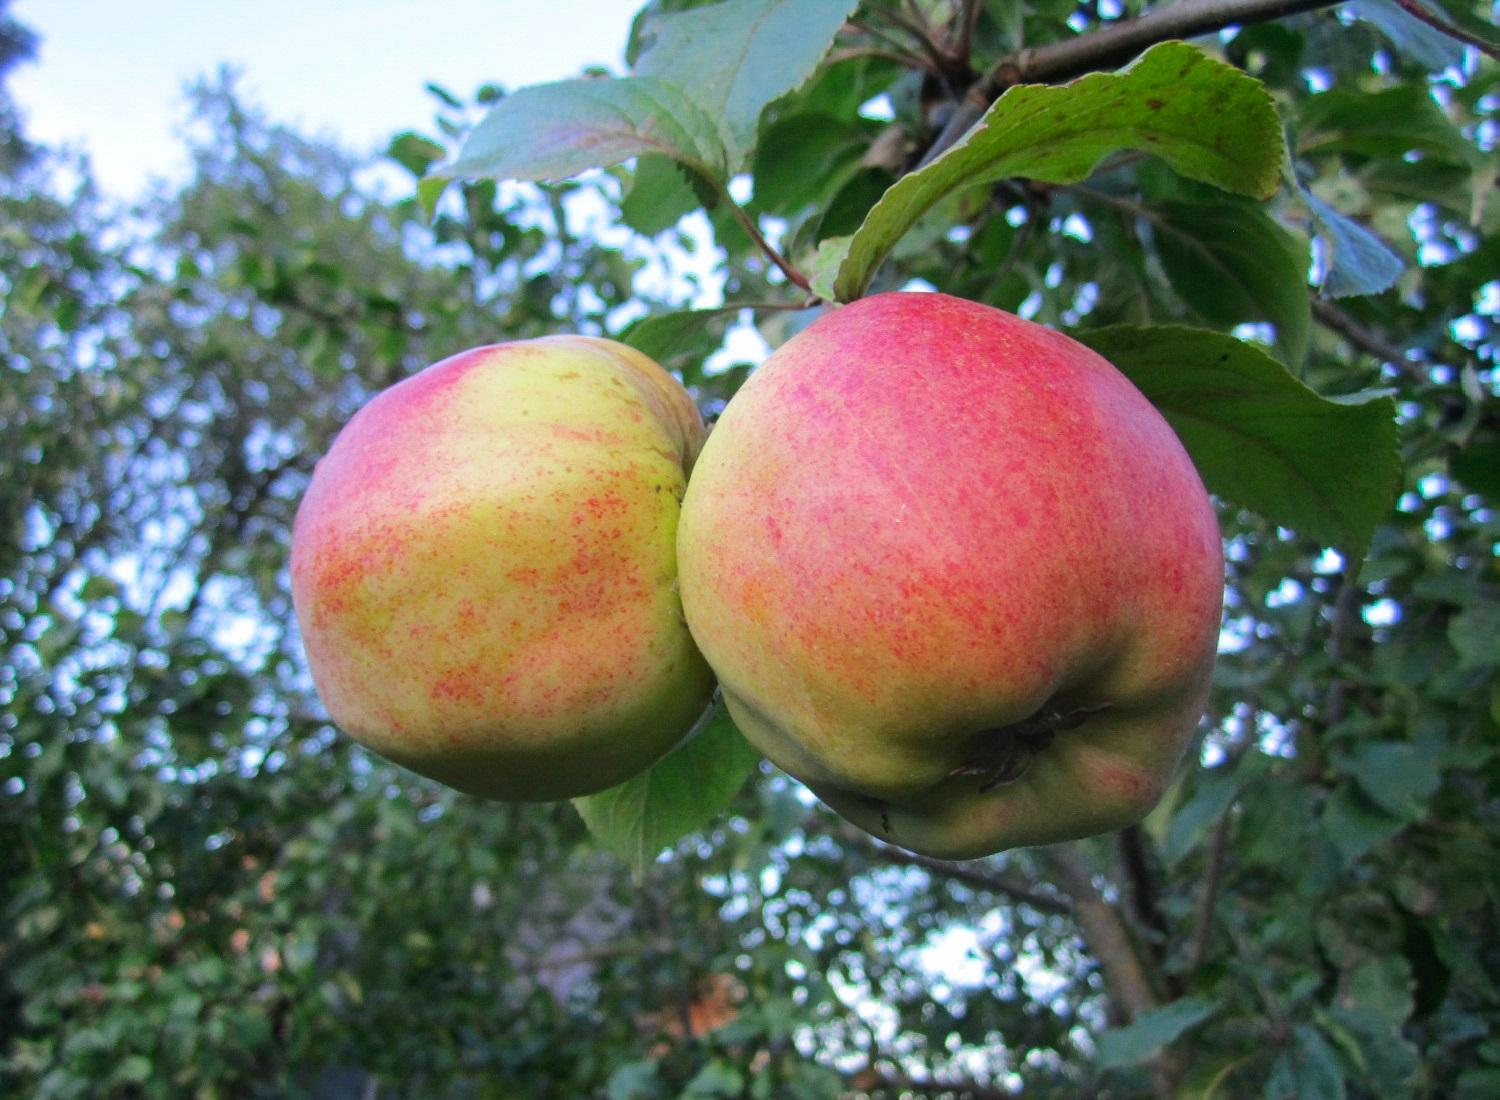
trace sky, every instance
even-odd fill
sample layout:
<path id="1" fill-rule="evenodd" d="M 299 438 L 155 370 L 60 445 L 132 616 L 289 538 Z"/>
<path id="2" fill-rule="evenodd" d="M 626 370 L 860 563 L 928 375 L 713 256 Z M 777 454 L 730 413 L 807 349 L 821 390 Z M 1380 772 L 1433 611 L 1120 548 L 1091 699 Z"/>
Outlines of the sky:
<path id="1" fill-rule="evenodd" d="M 97 177 L 108 191 L 122 198 L 135 194 L 153 177 L 182 178 L 187 163 L 176 135 L 186 120 L 184 85 L 229 63 L 243 72 L 243 88 L 278 121 L 336 139 L 356 151 L 372 151 L 401 129 L 427 129 L 433 112 L 423 85 L 431 80 L 465 97 L 486 81 L 512 87 L 576 75 L 589 64 L 621 72 L 628 25 L 641 0 L 411 0 L 14 0 L 12 14 L 41 37 L 37 60 L 16 70 L 10 80 L 12 95 L 25 114 L 28 135 L 47 144 L 70 143 L 90 152 Z"/>

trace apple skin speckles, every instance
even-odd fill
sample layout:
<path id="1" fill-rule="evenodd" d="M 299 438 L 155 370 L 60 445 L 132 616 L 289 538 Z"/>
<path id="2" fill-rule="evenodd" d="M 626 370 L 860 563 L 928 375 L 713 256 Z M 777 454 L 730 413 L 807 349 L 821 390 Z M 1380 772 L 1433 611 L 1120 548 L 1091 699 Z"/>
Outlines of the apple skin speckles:
<path id="1" fill-rule="evenodd" d="M 475 349 L 439 363 L 377 395 L 352 419 L 319 464 L 296 517 L 292 552 L 292 593 L 314 679 L 333 719 L 352 736 L 388 758 L 468 792 L 502 799 L 545 800 L 578 796 L 614 785 L 647 766 L 679 740 L 706 706 L 714 681 L 684 625 L 676 583 L 675 540 L 680 499 L 705 431 L 688 393 L 658 365 L 626 346 L 591 337 L 552 337 Z"/>

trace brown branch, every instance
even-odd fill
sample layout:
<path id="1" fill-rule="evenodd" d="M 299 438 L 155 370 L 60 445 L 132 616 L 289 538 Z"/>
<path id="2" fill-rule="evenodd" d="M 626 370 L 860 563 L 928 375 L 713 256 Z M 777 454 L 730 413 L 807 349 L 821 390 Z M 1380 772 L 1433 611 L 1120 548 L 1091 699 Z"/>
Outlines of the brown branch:
<path id="1" fill-rule="evenodd" d="M 1326 652 L 1331 665 L 1328 689 L 1323 702 L 1321 717 L 1323 729 L 1328 729 L 1338 724 L 1343 718 L 1348 684 L 1338 667 L 1344 659 L 1350 633 L 1359 617 L 1358 603 L 1360 562 L 1347 561 L 1334 598 Z"/>
<path id="2" fill-rule="evenodd" d="M 1197 908 L 1194 936 L 1189 949 L 1184 976 L 1190 978 L 1200 969 L 1205 959 L 1211 935 L 1228 838 L 1236 796 L 1225 809 L 1216 825 L 1210 842 L 1203 888 Z"/>
<path id="3" fill-rule="evenodd" d="M 1104 978 L 1106 994 L 1117 1016 L 1127 1023 L 1158 1007 L 1159 1001 L 1123 920 L 1093 884 L 1092 873 L 1082 853 L 1074 844 L 1048 846 L 1044 851 L 1056 872 L 1059 886 L 1072 898 L 1073 914 L 1088 950 L 1098 962 Z M 1161 1051 L 1151 1059 L 1148 1067 L 1155 1094 L 1164 1099 L 1174 1095 L 1176 1086 L 1186 1068 L 1184 1060 L 1169 1048 Z"/>
<path id="4" fill-rule="evenodd" d="M 840 843 L 850 844 L 887 863 L 921 868 L 947 879 L 990 893 L 1000 894 L 1049 914 L 1065 915 L 1073 911 L 1067 899 L 1037 891 L 975 866 L 948 862 L 910 852 L 904 849 L 884 843 L 852 828 L 839 830 Z"/>
<path id="5" fill-rule="evenodd" d="M 931 72 L 932 66 L 930 61 L 909 53 L 895 50 L 872 47 L 849 47 L 835 51 L 827 58 L 829 65 L 860 58 L 868 58 L 891 61 L 905 67 Z"/>
<path id="6" fill-rule="evenodd" d="M 1106 993 L 1118 1016 L 1126 1023 L 1158 1006 L 1157 998 L 1122 920 L 1094 885 L 1091 871 L 1077 846 L 1067 844 L 1048 847 L 1043 851 L 1056 872 L 1059 887 L 1072 899 L 1072 911 L 1086 945 L 1098 961 L 1105 980 Z"/>
<path id="7" fill-rule="evenodd" d="M 1340 0 L 1182 0 L 1173 4 L 1153 8 L 1136 18 L 1122 21 L 1031 50 L 1023 50 L 1000 60 L 969 89 L 921 162 L 930 163 L 960 139 L 1007 87 L 1019 83 L 1047 83 L 1065 80 L 1091 71 L 1119 67 L 1155 43 L 1217 31 L 1231 25 L 1254 24 L 1335 5 Z"/>
<path id="8" fill-rule="evenodd" d="M 1140 927 L 1152 961 L 1159 970 L 1165 959 L 1166 945 L 1170 937 L 1170 928 L 1160 905 L 1159 890 L 1148 859 L 1144 834 L 1140 824 L 1125 827 L 1117 834 L 1121 862 L 1127 886 L 1126 896 L 1129 903 L 1131 915 Z M 1175 995 L 1183 992 L 1173 984 L 1168 975 L 1168 991 Z"/>
<path id="9" fill-rule="evenodd" d="M 1391 343 L 1379 334 L 1361 324 L 1337 306 L 1323 299 L 1312 298 L 1312 308 L 1314 319 L 1343 338 L 1358 351 L 1368 354 L 1385 364 L 1389 364 L 1408 377 L 1415 379 L 1421 379 L 1421 369 L 1410 358 L 1406 350 Z"/>
<path id="10" fill-rule="evenodd" d="M 1395 0 L 1396 4 L 1409 15 L 1443 34 L 1478 50 L 1493 59 L 1500 60 L 1500 48 L 1493 44 L 1441 18 L 1415 0 Z"/>
<path id="11" fill-rule="evenodd" d="M 955 59 L 965 66 L 969 65 L 972 54 L 973 38 L 983 6 L 981 0 L 964 0 L 959 19 L 959 34 L 954 49 Z"/>

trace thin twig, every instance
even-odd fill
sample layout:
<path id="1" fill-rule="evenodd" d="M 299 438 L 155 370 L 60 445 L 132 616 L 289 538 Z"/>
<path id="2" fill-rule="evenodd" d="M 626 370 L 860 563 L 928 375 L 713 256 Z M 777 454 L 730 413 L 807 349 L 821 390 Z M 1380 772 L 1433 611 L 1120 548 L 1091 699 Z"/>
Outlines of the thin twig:
<path id="1" fill-rule="evenodd" d="M 727 206 L 732 215 L 756 245 L 786 277 L 791 282 L 803 290 L 811 293 L 811 286 L 807 278 L 773 247 L 760 231 L 754 220 L 730 195 L 726 185 L 721 182 L 716 185 L 721 199 Z"/>
<path id="2" fill-rule="evenodd" d="M 1500 48 L 1469 32 L 1443 19 L 1415 0 L 1394 0 L 1399 7 L 1414 18 L 1445 35 L 1476 49 L 1493 59 L 1500 60 Z"/>
<path id="3" fill-rule="evenodd" d="M 886 844 L 851 827 L 839 830 L 840 843 L 850 844 L 885 862 L 899 865 L 919 867 L 943 877 L 983 891 L 1000 894 L 1049 914 L 1066 915 L 1072 910 L 1067 899 L 1051 893 L 1042 893 L 975 866 L 948 862 L 917 854 L 895 846 Z"/>
<path id="4" fill-rule="evenodd" d="M 1313 316 L 1318 322 L 1345 339 L 1357 350 L 1368 354 L 1411 378 L 1421 379 L 1420 369 L 1409 357 L 1406 350 L 1391 343 L 1377 333 L 1361 324 L 1333 303 L 1315 297 L 1312 301 Z"/>
<path id="5" fill-rule="evenodd" d="M 939 75 L 946 74 L 952 69 L 953 59 L 937 46 L 931 35 L 930 29 L 920 22 L 892 8 L 873 6 L 868 10 L 881 16 L 910 35 L 921 50 L 932 59 Z"/>
<path id="6" fill-rule="evenodd" d="M 1024 82 L 1044 83 L 1062 81 L 1091 71 L 1117 67 L 1158 42 L 1216 31 L 1228 26 L 1258 23 L 1331 6 L 1340 0 L 1184 0 L 1150 10 L 1137 18 L 1116 22 L 1080 35 L 1004 57 L 968 90 L 945 126 L 920 163 L 930 163 L 963 136 L 1007 87 Z"/>
<path id="7" fill-rule="evenodd" d="M 981 0 L 963 0 L 963 6 L 960 14 L 959 33 L 954 49 L 955 60 L 966 66 L 971 62 L 973 39 L 980 13 L 984 10 Z"/>
<path id="8" fill-rule="evenodd" d="M 1203 887 L 1197 908 L 1195 929 L 1184 974 L 1188 979 L 1196 974 L 1204 962 L 1212 931 L 1228 837 L 1237 794 L 1220 816 L 1211 838 Z"/>
<path id="9" fill-rule="evenodd" d="M 892 61 L 904 67 L 933 72 L 931 61 L 913 54 L 893 49 L 885 49 L 874 47 L 850 47 L 832 52 L 827 59 L 829 65 L 860 58 L 868 58 Z"/>

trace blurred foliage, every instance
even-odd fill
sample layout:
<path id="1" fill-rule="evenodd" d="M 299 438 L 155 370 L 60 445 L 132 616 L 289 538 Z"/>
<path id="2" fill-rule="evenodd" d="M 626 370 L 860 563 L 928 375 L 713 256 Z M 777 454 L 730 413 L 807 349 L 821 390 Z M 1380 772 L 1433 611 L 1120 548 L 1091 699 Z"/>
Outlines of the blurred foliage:
<path id="1" fill-rule="evenodd" d="M 1500 515 L 1500 381 L 1495 372 L 1500 206 L 1494 199 L 1500 70 L 1473 51 L 1444 52 L 1382 8 L 1379 19 L 1317 11 L 1225 35 L 1222 56 L 1267 84 L 1290 131 L 1294 181 L 1236 248 L 1300 249 L 1326 287 L 1337 216 L 1382 239 L 1403 268 L 1386 292 L 1313 302 L 1300 379 L 1327 396 L 1392 390 L 1400 411 L 1404 493 L 1361 563 L 1245 512 L 1222 511 L 1230 564 L 1223 655 L 1196 762 L 1145 826 L 1066 849 L 1016 852 L 957 868 L 905 856 L 846 830 L 784 777 L 766 771 L 711 829 L 680 843 L 639 879 L 592 842 L 570 806 L 504 806 L 463 798 L 385 764 L 336 734 L 311 692 L 292 623 L 285 564 L 291 516 L 314 461 L 358 404 L 391 381 L 473 344 L 567 330 L 618 333 L 640 317 L 719 302 L 799 304 L 738 224 L 669 165 L 648 159 L 561 185 L 457 185 L 431 224 L 362 163 L 267 120 L 223 77 L 196 90 L 192 178 L 126 209 L 94 191 L 86 166 L 26 142 L 8 99 L 0 107 L 0 925 L 0 1094 L 65 1097 L 664 1097 L 1029 1096 L 1489 1097 L 1500 1093 Z M 1230 315 L 1197 251 L 1161 247 L 1168 227 L 1222 221 L 1230 199 L 1128 153 L 1076 186 L 1007 181 L 946 200 L 897 245 L 877 288 L 921 282 L 1066 328 L 1182 322 L 1267 336 L 1261 315 Z M 882 55 L 913 13 L 941 24 L 956 9 L 944 0 L 866 4 L 833 63 L 763 118 L 749 208 L 800 266 L 823 239 L 851 232 L 885 187 L 914 165 L 953 109 L 948 80 Z M 650 321 L 649 339 L 714 413 L 747 373 L 725 326 L 780 344 L 811 314 L 779 307 Z M 984 3 L 974 33 L 976 68 L 1142 5 Z M 457 146 L 478 112 L 441 88 L 433 133 L 398 135 L 389 161 L 416 175 Z M 0 75 L 31 46 L 0 6 Z M 1489 7 L 1446 0 L 1452 17 L 1483 28 Z M 1145 975 L 1144 999 L 1121 999 L 1121 966 Z"/>

